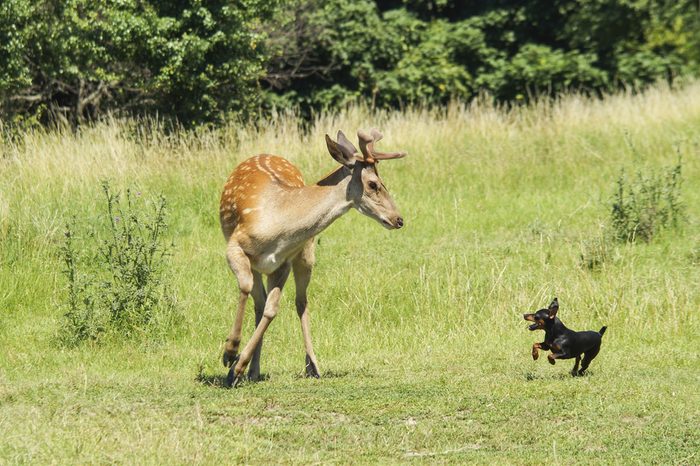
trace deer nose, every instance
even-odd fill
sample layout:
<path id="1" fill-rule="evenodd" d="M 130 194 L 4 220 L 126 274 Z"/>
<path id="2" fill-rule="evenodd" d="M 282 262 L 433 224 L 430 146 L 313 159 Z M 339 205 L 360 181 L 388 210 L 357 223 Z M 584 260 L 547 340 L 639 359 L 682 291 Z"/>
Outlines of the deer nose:
<path id="1" fill-rule="evenodd" d="M 403 227 L 404 223 L 402 217 L 398 217 L 396 220 L 396 224 L 397 228 L 399 228 Z"/>

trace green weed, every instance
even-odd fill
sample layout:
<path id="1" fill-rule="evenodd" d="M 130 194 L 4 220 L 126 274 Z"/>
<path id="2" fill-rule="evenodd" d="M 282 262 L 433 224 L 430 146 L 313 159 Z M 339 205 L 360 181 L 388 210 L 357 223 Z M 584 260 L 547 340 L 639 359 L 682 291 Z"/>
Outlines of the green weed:
<path id="1" fill-rule="evenodd" d="M 86 340 L 97 340 L 107 331 L 127 337 L 148 331 L 163 332 L 174 326 L 180 318 L 168 278 L 169 257 L 173 245 L 165 242 L 165 234 L 167 230 L 165 198 L 161 195 L 149 206 L 145 206 L 140 192 L 133 194 L 130 189 L 126 189 L 125 202 L 120 201 L 120 195 L 112 192 L 108 183 L 104 182 L 102 188 L 105 198 L 105 209 L 102 213 L 106 229 L 94 231 L 81 237 L 80 253 L 76 251 L 74 225 L 67 224 L 65 235 L 65 241 L 61 248 L 65 276 L 68 289 L 62 340 L 70 345 Z"/>
<path id="2" fill-rule="evenodd" d="M 616 238 L 620 241 L 633 243 L 637 241 L 649 242 L 663 230 L 680 227 L 685 218 L 685 209 L 681 201 L 682 167 L 680 159 L 677 164 L 663 172 L 650 170 L 646 173 L 638 171 L 635 180 L 629 181 L 623 170 L 616 182 L 616 189 L 613 195 L 611 214 L 611 224 Z"/>

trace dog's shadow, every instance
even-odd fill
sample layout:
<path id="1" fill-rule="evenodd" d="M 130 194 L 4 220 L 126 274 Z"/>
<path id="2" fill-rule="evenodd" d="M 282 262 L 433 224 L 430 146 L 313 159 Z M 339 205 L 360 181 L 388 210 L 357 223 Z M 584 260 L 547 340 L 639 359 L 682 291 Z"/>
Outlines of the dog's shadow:
<path id="1" fill-rule="evenodd" d="M 530 382 L 530 381 L 549 380 L 559 380 L 580 379 L 589 377 L 593 374 L 589 371 L 583 375 L 574 376 L 569 373 L 560 373 L 545 375 L 537 374 L 531 371 L 525 373 L 524 376 L 525 381 Z"/>

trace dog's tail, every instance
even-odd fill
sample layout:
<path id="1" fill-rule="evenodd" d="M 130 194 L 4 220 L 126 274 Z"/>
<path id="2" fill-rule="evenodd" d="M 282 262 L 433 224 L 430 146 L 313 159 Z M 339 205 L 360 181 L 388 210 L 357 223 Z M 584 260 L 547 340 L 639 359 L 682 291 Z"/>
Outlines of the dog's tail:
<path id="1" fill-rule="evenodd" d="M 603 326 L 599 331 L 598 333 L 599 333 L 602 337 L 605 332 L 607 328 L 607 326 Z"/>

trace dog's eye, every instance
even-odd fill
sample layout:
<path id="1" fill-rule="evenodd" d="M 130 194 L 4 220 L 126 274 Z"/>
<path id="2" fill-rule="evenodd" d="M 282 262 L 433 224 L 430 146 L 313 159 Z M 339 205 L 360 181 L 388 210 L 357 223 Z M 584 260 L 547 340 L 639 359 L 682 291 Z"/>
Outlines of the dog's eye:
<path id="1" fill-rule="evenodd" d="M 368 186 L 370 189 L 375 191 L 378 190 L 378 185 L 374 181 L 370 181 L 368 184 Z"/>

